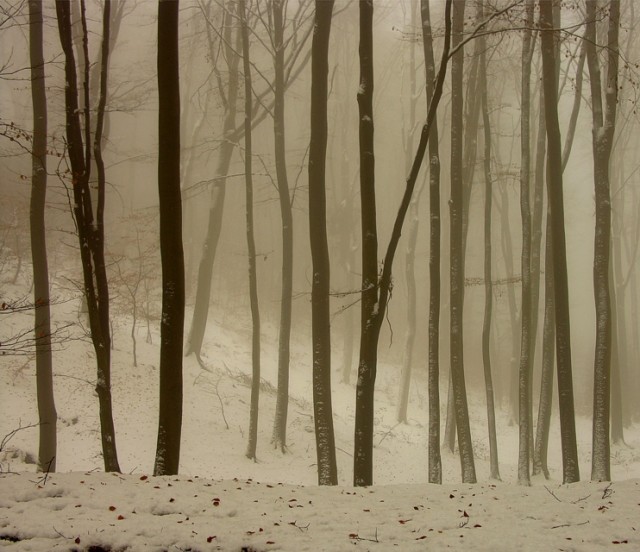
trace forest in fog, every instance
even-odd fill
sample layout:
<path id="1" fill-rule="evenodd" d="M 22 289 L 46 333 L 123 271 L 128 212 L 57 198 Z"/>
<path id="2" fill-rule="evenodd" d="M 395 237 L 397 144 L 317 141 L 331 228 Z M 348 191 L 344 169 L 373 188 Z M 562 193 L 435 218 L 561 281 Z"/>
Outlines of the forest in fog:
<path id="1" fill-rule="evenodd" d="M 221 409 L 206 427 L 240 428 L 243 457 L 256 462 L 275 450 L 284 467 L 296 448 L 299 416 L 309 417 L 318 485 L 376 484 L 376 450 L 396 427 L 419 425 L 422 441 L 411 443 L 427 482 L 443 484 L 443 456 L 455 454 L 462 483 L 500 479 L 502 461 L 516 465 L 513 480 L 528 487 L 533 476 L 550 477 L 549 457 L 556 448 L 562 464 L 555 477 L 563 482 L 611 481 L 611 453 L 640 422 L 640 347 L 639 308 L 640 176 L 638 99 L 640 71 L 637 15 L 633 0 L 81 0 L 0 0 L 0 353 L 3 453 L 10 439 L 29 430 L 38 472 L 59 472 L 75 446 L 59 436 L 71 423 L 58 413 L 66 401 L 87 401 L 101 470 L 126 473 L 138 466 L 117 446 L 138 423 L 135 397 L 125 405 L 112 382 L 125 374 L 155 397 L 144 415 L 154 418 L 153 452 L 146 460 L 157 476 L 182 474 L 183 459 L 191 454 L 185 438 L 192 372 L 211 379 L 209 400 Z M 21 419 L 13 418 L 10 387 L 27 374 L 33 389 Z M 335 411 L 348 405 L 350 443 L 336 446 Z M 69 383 L 71 363 L 83 366 L 86 384 L 60 400 L 58 390 Z M 225 396 L 219 385 L 230 374 L 250 391 L 240 403 Z M 515 429 L 509 459 L 500 454 L 502 421 Z M 393 428 L 380 430 L 380 401 L 393 407 Z M 580 441 L 589 441 L 587 472 L 578 466 Z M 478 449 L 488 462 L 488 474 L 477 474 Z M 302 398 L 289 387 L 306 381 L 310 393 Z M 229 402 L 240 414 L 228 423 Z M 230 343 L 248 353 L 234 356 Z"/>

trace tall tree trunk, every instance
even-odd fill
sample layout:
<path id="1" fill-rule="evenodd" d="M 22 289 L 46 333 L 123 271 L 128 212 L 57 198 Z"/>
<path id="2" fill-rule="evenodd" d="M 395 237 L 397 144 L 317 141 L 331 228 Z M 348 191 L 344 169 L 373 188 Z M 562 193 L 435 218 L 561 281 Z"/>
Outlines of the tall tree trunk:
<path id="1" fill-rule="evenodd" d="M 452 57 L 451 148 L 451 196 L 450 203 L 451 225 L 450 233 L 451 237 L 450 253 L 451 263 L 450 271 L 451 291 L 450 305 L 451 311 L 451 370 L 462 477 L 463 483 L 474 483 L 476 478 L 466 393 L 463 353 L 463 300 L 464 296 L 463 239 L 463 110 L 463 48 L 459 48 Z M 452 37 L 452 46 L 454 50 L 463 40 L 465 0 L 459 0 L 453 3 Z"/>
<path id="2" fill-rule="evenodd" d="M 182 216 L 180 182 L 180 110 L 178 25 L 179 17 L 179 2 L 171 0 L 158 0 L 158 47 L 157 58 L 159 113 L 158 185 L 160 210 L 160 245 L 162 272 L 162 306 L 161 329 L 159 421 L 154 475 L 176 475 L 179 467 L 183 392 L 182 367 L 184 311 L 184 262 L 182 242 Z"/>
<path id="3" fill-rule="evenodd" d="M 429 343 L 428 364 L 429 424 L 428 447 L 428 477 L 430 483 L 442 483 L 442 470 L 440 444 L 439 342 L 440 336 L 440 259 L 441 237 L 440 206 L 440 158 L 437 120 L 434 119 L 429 138 L 429 190 L 430 212 L 430 236 L 429 275 L 430 279 L 428 337 Z M 433 47 L 433 38 L 429 5 L 429 0 L 421 0 L 421 14 L 425 67 L 426 92 L 428 105 L 432 102 L 436 75 Z"/>
<path id="4" fill-rule="evenodd" d="M 531 342 L 532 327 L 531 282 L 531 219 L 530 196 L 530 151 L 531 147 L 530 130 L 531 66 L 533 51 L 532 29 L 534 6 L 533 0 L 528 0 L 525 10 L 524 32 L 522 50 L 521 101 L 521 157 L 520 180 L 520 205 L 522 225 L 521 275 L 522 279 L 521 322 L 521 344 L 519 374 L 519 443 L 518 482 L 523 485 L 530 485 L 530 456 L 531 410 L 530 397 L 532 369 Z"/>
<path id="5" fill-rule="evenodd" d="M 318 484 L 323 485 L 338 485 L 331 394 L 331 346 L 330 323 L 330 266 L 327 237 L 325 175 L 327 141 L 328 57 L 333 4 L 333 0 L 316 0 L 314 31 L 312 46 L 311 118 L 310 125 L 311 131 L 309 153 L 309 218 L 310 242 L 313 270 L 311 301 L 312 307 L 313 381 L 313 395 L 318 475 Z"/>
<path id="6" fill-rule="evenodd" d="M 485 186 L 484 223 L 484 269 L 485 305 L 482 336 L 482 350 L 487 408 L 487 415 L 490 452 L 490 478 L 500 480 L 493 383 L 490 344 L 493 301 L 492 270 L 491 215 L 492 209 L 491 130 L 488 105 L 487 79 L 486 41 L 483 36 L 479 39 L 480 61 L 480 83 L 482 116 L 484 131 L 484 154 L 483 162 Z M 479 9 L 485 11 L 482 0 L 479 5 Z"/>
<path id="7" fill-rule="evenodd" d="M 551 214 L 555 303 L 556 315 L 556 347 L 563 463 L 563 481 L 567 483 L 579 481 L 579 468 L 577 454 L 571 359 L 570 325 L 564 216 L 562 166 L 560 134 L 557 105 L 555 46 L 554 42 L 555 36 L 559 31 L 553 29 L 553 3 L 541 1 L 540 6 L 540 15 L 545 113 L 548 146 L 547 184 Z"/>
<path id="8" fill-rule="evenodd" d="M 32 180 L 30 210 L 30 233 L 33 270 L 35 318 L 34 325 L 36 352 L 36 375 L 39 424 L 39 437 L 38 470 L 52 472 L 56 471 L 57 439 L 57 417 L 53 390 L 49 282 L 46 241 L 45 208 L 47 185 L 47 113 L 43 45 L 43 11 L 42 0 L 29 0 L 29 36 L 33 117 L 32 168 Z"/>
<path id="9" fill-rule="evenodd" d="M 354 460 L 354 486 L 373 485 L 373 414 L 374 392 L 377 363 L 377 340 L 374 335 L 376 327 L 375 320 L 380 307 L 378 300 L 378 246 L 376 212 L 373 107 L 372 101 L 373 95 L 373 0 L 361 0 L 359 4 L 360 20 L 360 84 L 357 96 L 359 112 L 361 222 L 362 226 L 362 282 L 360 358 L 358 368 L 358 380 L 356 390 L 356 398 Z"/>
<path id="10" fill-rule="evenodd" d="M 96 218 L 94 218 L 93 205 L 89 183 L 91 169 L 91 118 L 89 81 L 88 36 L 84 0 L 81 0 L 81 21 L 83 32 L 82 46 L 84 63 L 82 96 L 85 109 L 79 110 L 79 93 L 76 66 L 72 38 L 70 4 L 63 0 L 56 0 L 56 9 L 60 39 L 65 57 L 65 102 L 67 147 L 71 168 L 74 199 L 73 213 L 76 221 L 83 272 L 84 292 L 88 309 L 90 329 L 96 358 L 97 370 L 96 392 L 98 396 L 103 458 L 106 471 L 120 471 L 117 455 L 111 396 L 110 359 L 111 343 L 109 323 L 109 300 L 104 253 L 104 224 L 103 219 L 106 181 L 103 173 L 98 180 L 98 202 Z M 109 19 L 110 2 L 106 2 L 103 29 L 101 80 L 101 89 L 107 82 Z M 104 118 L 104 104 L 101 97 L 101 104 L 98 108 L 98 119 Z M 101 138 L 96 131 L 97 149 L 100 149 Z M 80 118 L 83 113 L 82 124 Z"/>
<path id="11" fill-rule="evenodd" d="M 244 134 L 245 144 L 246 231 L 247 242 L 250 304 L 252 319 L 252 370 L 249 433 L 246 455 L 249 459 L 257 460 L 256 454 L 257 442 L 261 367 L 260 342 L 260 318 L 257 279 L 256 252 L 254 229 L 252 159 L 253 152 L 252 143 L 251 115 L 252 111 L 252 85 L 249 38 L 249 33 L 246 16 L 245 0 L 239 0 L 239 7 L 241 23 L 244 81 L 245 103 L 245 130 Z"/>
<path id="12" fill-rule="evenodd" d="M 238 87 L 238 72 L 239 58 L 232 44 L 232 33 L 235 9 L 234 3 L 229 0 L 224 11 L 224 28 L 223 32 L 225 55 L 229 69 L 226 99 L 224 103 L 225 113 L 223 125 L 223 139 L 219 150 L 217 166 L 212 189 L 206 236 L 203 245 L 198 271 L 197 287 L 191 324 L 185 348 L 185 355 L 195 354 L 199 361 L 208 317 L 214 261 L 221 230 L 226 192 L 226 180 L 235 145 L 235 140 Z M 237 32 L 235 43 L 239 46 L 240 36 Z M 211 51 L 212 59 L 216 56 Z"/>
<path id="13" fill-rule="evenodd" d="M 412 198 L 409 210 L 409 218 L 408 237 L 405 255 L 405 270 L 407 290 L 407 326 L 405 342 L 405 347 L 397 413 L 397 421 L 407 423 L 407 415 L 416 331 L 416 303 L 415 258 L 419 221 L 418 209 L 420 192 Z M 409 45 L 409 113 L 408 122 L 409 132 L 403 124 L 405 142 L 404 147 L 406 171 L 409 171 L 413 160 L 415 117 L 417 98 L 416 92 L 415 43 L 412 39 Z M 410 26 L 412 30 L 416 27 L 416 14 L 417 2 L 412 2 Z"/>
<path id="14" fill-rule="evenodd" d="M 278 388 L 272 440 L 273 446 L 285 452 L 289 393 L 289 371 L 293 281 L 293 224 L 292 209 L 287 174 L 285 148 L 285 125 L 284 34 L 284 0 L 275 0 L 271 3 L 273 20 L 275 57 L 275 84 L 274 127 L 276 172 L 282 222 L 282 276 L 278 363 Z"/>
<path id="15" fill-rule="evenodd" d="M 371 485 L 373 481 L 373 414 L 377 349 L 381 325 L 384 318 L 392 284 L 392 268 L 403 226 L 423 159 L 442 93 L 450 47 L 451 25 L 450 20 L 452 0 L 447 0 L 445 6 L 445 31 L 443 52 L 432 100 L 429 106 L 426 122 L 422 129 L 417 150 L 395 220 L 383 263 L 382 272 L 378 281 L 376 259 L 377 243 L 375 209 L 372 102 L 373 67 L 372 62 L 372 1 L 365 0 L 360 3 L 361 15 L 361 76 L 358 98 L 360 113 L 361 191 L 363 242 L 363 270 L 361 344 L 356 393 L 356 420 L 354 446 L 354 484 L 358 486 Z"/>
<path id="16" fill-rule="evenodd" d="M 620 3 L 616 0 L 610 2 L 607 44 L 608 59 L 604 101 L 603 105 L 600 63 L 595 45 L 597 40 L 595 19 L 597 9 L 596 0 L 588 0 L 586 16 L 587 61 L 589 69 L 592 103 L 592 140 L 594 168 L 595 206 L 596 221 L 594 247 L 594 285 L 596 316 L 596 338 L 594 372 L 593 434 L 591 480 L 610 480 L 610 437 L 609 433 L 610 411 L 612 321 L 610 283 L 611 206 L 609 165 L 613 143 L 618 96 L 618 38 Z"/>

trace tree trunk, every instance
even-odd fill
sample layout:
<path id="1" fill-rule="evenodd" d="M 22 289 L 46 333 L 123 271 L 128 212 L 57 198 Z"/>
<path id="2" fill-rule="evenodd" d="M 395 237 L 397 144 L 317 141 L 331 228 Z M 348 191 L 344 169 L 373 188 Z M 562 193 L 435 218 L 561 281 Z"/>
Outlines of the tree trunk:
<path id="1" fill-rule="evenodd" d="M 309 153 L 309 218 L 310 242 L 313 270 L 311 299 L 312 307 L 313 381 L 313 396 L 318 472 L 318 484 L 323 485 L 338 485 L 332 410 L 331 386 L 330 284 L 330 265 L 327 239 L 325 173 L 327 140 L 328 58 L 331 21 L 334 1 L 330 0 L 316 0 L 314 32 L 312 44 L 311 120 L 310 125 L 311 131 Z"/>
<path id="2" fill-rule="evenodd" d="M 533 330 L 531 326 L 532 316 L 531 293 L 531 219 L 530 196 L 530 152 L 531 146 L 530 131 L 531 65 L 533 50 L 532 30 L 534 6 L 533 0 L 529 0 L 526 5 L 522 51 L 521 100 L 521 157 L 520 180 L 520 204 L 522 225 L 521 275 L 522 279 L 521 322 L 521 344 L 519 374 L 519 441 L 518 482 L 522 485 L 530 485 L 530 458 L 531 408 L 530 399 L 532 368 L 531 343 Z"/>
<path id="3" fill-rule="evenodd" d="M 486 43 L 485 38 L 479 38 L 480 62 L 480 80 L 482 116 L 484 131 L 484 155 L 483 162 L 485 186 L 484 223 L 484 271 L 485 305 L 482 335 L 482 350 L 487 408 L 487 415 L 490 452 L 490 477 L 500 481 L 493 383 L 491 362 L 490 345 L 493 299 L 492 272 L 491 214 L 492 208 L 491 133 L 487 94 L 487 78 Z M 479 2 L 479 9 L 484 11 L 483 2 Z"/>
<path id="4" fill-rule="evenodd" d="M 57 438 L 57 417 L 53 390 L 49 282 L 46 241 L 45 208 L 47 185 L 47 113 L 43 45 L 43 11 L 42 0 L 29 0 L 29 34 L 33 120 L 32 165 L 32 181 L 30 211 L 30 233 L 33 269 L 35 318 L 34 325 L 36 352 L 36 376 L 39 423 L 39 437 L 38 470 L 45 472 L 56 472 Z"/>
<path id="5" fill-rule="evenodd" d="M 463 483 L 476 483 L 476 478 L 466 393 L 463 353 L 463 300 L 464 296 L 463 239 L 463 111 L 463 47 L 453 55 L 452 61 L 451 150 L 451 197 L 450 201 L 451 227 L 450 231 L 451 239 L 450 251 L 451 311 L 451 370 L 462 477 Z M 463 40 L 465 0 L 459 0 L 453 3 L 452 46 L 454 49 Z"/>
<path id="6" fill-rule="evenodd" d="M 236 129 L 236 119 L 238 88 L 238 70 L 239 58 L 232 46 L 233 2 L 228 2 L 224 17 L 224 28 L 223 32 L 225 53 L 229 71 L 225 106 L 225 114 L 223 126 L 223 138 L 220 148 L 214 181 L 212 189 L 206 237 L 203 245 L 201 259 L 199 265 L 194 309 L 189 333 L 185 349 L 185 355 L 195 354 L 199 361 L 200 358 L 209 309 L 213 268 L 218 243 L 221 231 L 226 190 L 226 179 L 235 146 L 235 142 L 232 136 Z M 239 43 L 239 33 L 236 37 L 236 43 Z"/>
<path id="7" fill-rule="evenodd" d="M 257 460 L 256 454 L 257 442 L 261 368 L 260 341 L 260 317 L 258 297 L 256 253 L 254 230 L 252 159 L 253 152 L 252 143 L 251 115 L 252 111 L 252 85 L 249 38 L 249 33 L 246 16 L 245 0 L 239 0 L 239 7 L 241 23 L 244 81 L 245 103 L 245 130 L 244 134 L 245 148 L 246 232 L 248 255 L 248 262 L 250 305 L 252 318 L 252 370 L 249 433 L 246 455 L 249 459 Z"/>
<path id="8" fill-rule="evenodd" d="M 286 438 L 289 392 L 289 371 L 293 281 L 293 225 L 292 208 L 287 175 L 285 147 L 285 121 L 284 38 L 284 13 L 285 1 L 275 0 L 271 3 L 272 9 L 274 35 L 273 39 L 275 52 L 274 58 L 275 72 L 274 136 L 276 172 L 282 222 L 282 276 L 278 363 L 278 388 L 272 440 L 272 444 L 284 452 L 286 448 Z"/>
<path id="9" fill-rule="evenodd" d="M 416 304 L 415 255 L 419 223 L 418 204 L 419 206 L 420 191 L 412 198 L 409 210 L 409 218 L 408 237 L 405 255 L 405 270 L 407 290 L 407 327 L 397 415 L 397 422 L 407 423 L 407 415 L 416 331 Z M 413 160 L 414 138 L 414 125 L 417 99 L 416 90 L 415 44 L 412 39 L 409 46 L 410 50 L 409 75 L 409 132 L 403 124 L 403 136 L 406 141 L 404 147 L 406 170 L 409 171 Z M 412 2 L 410 28 L 414 29 L 416 25 L 416 12 L 417 2 Z"/>
<path id="10" fill-rule="evenodd" d="M 159 421 L 154 475 L 173 475 L 178 474 L 182 418 L 182 366 L 184 311 L 184 262 L 182 242 L 182 216 L 180 182 L 180 110 L 178 25 L 179 17 L 179 3 L 171 0 L 160 0 L 158 6 L 158 45 L 157 60 L 159 107 L 159 121 L 158 182 L 160 218 L 160 247 L 162 271 L 162 306 L 161 329 Z"/>
<path id="11" fill-rule="evenodd" d="M 428 335 L 429 344 L 428 361 L 429 424 L 428 447 L 428 479 L 430 483 L 442 484 L 442 470 L 440 446 L 439 342 L 440 335 L 440 249 L 441 245 L 440 198 L 440 158 L 437 120 L 434 120 L 429 138 L 429 190 L 430 212 L 430 238 L 429 271 L 430 283 Z M 429 6 L 429 0 L 421 0 L 421 16 L 425 65 L 425 73 L 427 100 L 428 104 L 432 103 L 436 74 L 433 47 L 433 39 Z"/>
<path id="12" fill-rule="evenodd" d="M 553 29 L 553 6 L 551 2 L 540 2 L 540 11 L 544 93 L 548 148 L 547 183 L 551 216 L 556 320 L 556 348 L 563 462 L 563 483 L 579 481 L 579 469 L 577 453 L 572 376 L 570 325 L 564 218 L 562 164 L 560 134 L 557 106 L 555 44 L 555 36 L 559 31 Z"/>
<path id="13" fill-rule="evenodd" d="M 588 0 L 586 16 L 587 61 L 590 75 L 593 126 L 592 131 L 596 221 L 594 247 L 594 285 L 596 316 L 596 336 L 594 372 L 593 436 L 591 480 L 610 480 L 610 437 L 609 433 L 610 411 L 612 323 L 610 283 L 611 203 L 609 173 L 609 165 L 613 143 L 618 95 L 618 36 L 620 5 L 618 0 L 610 1 L 607 53 L 608 60 L 605 96 L 603 105 L 600 63 L 595 45 L 597 40 L 595 19 L 597 7 L 595 0 Z"/>
<path id="14" fill-rule="evenodd" d="M 79 110 L 77 74 L 72 39 L 70 4 L 62 0 L 56 0 L 56 10 L 60 37 L 65 59 L 65 100 L 67 148 L 71 168 L 74 203 L 73 213 L 76 221 L 83 272 L 84 290 L 88 310 L 91 335 L 96 356 L 97 372 L 96 391 L 98 395 L 103 457 L 106 471 L 120 471 L 117 455 L 111 397 L 110 366 L 111 341 L 109 323 L 109 300 L 104 253 L 104 224 L 103 219 L 106 182 L 103 171 L 98 180 L 98 195 L 97 220 L 94 219 L 93 206 L 89 183 L 91 162 L 91 118 L 89 86 L 88 37 L 84 0 L 81 2 L 81 20 L 83 32 L 82 44 L 84 64 L 83 72 L 84 86 L 82 90 L 83 104 L 87 109 Z M 108 57 L 109 16 L 110 2 L 105 2 L 101 67 L 101 97 L 97 118 L 103 119 L 105 110 Z M 93 149 L 100 149 L 101 135 L 96 130 L 96 142 Z M 80 114 L 84 115 L 81 125 Z"/>

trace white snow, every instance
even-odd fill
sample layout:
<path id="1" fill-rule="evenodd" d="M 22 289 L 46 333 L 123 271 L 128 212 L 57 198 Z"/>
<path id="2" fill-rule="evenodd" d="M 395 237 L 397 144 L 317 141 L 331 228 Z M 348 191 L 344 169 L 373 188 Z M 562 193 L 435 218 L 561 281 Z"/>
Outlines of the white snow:
<path id="1" fill-rule="evenodd" d="M 497 411 L 501 482 L 489 480 L 489 455 L 483 392 L 470 391 L 469 400 L 478 485 L 461 484 L 459 457 L 443 452 L 443 486 L 427 484 L 427 415 L 426 384 L 418 370 L 412 386 L 408 425 L 395 423 L 398 367 L 380 363 L 377 380 L 374 464 L 374 488 L 351 487 L 355 388 L 333 379 L 333 399 L 340 486 L 318 488 L 311 397 L 311 341 L 303 340 L 292 343 L 291 396 L 288 427 L 288 452 L 284 454 L 270 446 L 277 376 L 277 330 L 265 324 L 257 463 L 245 457 L 249 409 L 251 360 L 249 313 L 222 313 L 214 306 L 203 352 L 204 370 L 191 357 L 184 360 L 184 413 L 180 476 L 155 478 L 151 475 L 157 438 L 158 364 L 158 327 L 154 334 L 154 346 L 138 339 L 138 368 L 132 368 L 129 319 L 114 315 L 113 394 L 117 446 L 123 475 L 102 473 L 94 362 L 91 344 L 86 340 L 72 340 L 54 354 L 54 379 L 58 416 L 58 474 L 36 474 L 37 428 L 19 430 L 0 451 L 0 549 L 21 551 L 82 550 L 182 550 L 326 551 L 359 550 L 567 550 L 594 551 L 619 545 L 624 550 L 640 550 L 640 427 L 626 429 L 627 446 L 612 447 L 612 484 L 584 482 L 562 486 L 558 422 L 554 411 L 549 462 L 552 480 L 534 478 L 532 487 L 517 486 L 517 427 L 509 425 L 506 413 Z M 15 428 L 37 422 L 34 360 L 27 357 L 0 356 L 0 440 Z M 581 476 L 590 474 L 591 419 L 577 418 Z M 75 302 L 63 302 L 53 307 L 55 324 L 76 321 Z M 9 316 L 2 333 L 32 324 L 29 313 Z M 3 296 L 24 295 L 24 289 L 3 283 Z M 446 397 L 444 381 L 441 396 Z"/>

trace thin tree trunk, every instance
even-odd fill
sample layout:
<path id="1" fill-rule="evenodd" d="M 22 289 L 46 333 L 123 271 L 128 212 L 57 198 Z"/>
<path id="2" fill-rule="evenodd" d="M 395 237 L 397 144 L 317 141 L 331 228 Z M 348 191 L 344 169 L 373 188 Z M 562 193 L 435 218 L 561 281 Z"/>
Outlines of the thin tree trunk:
<path id="1" fill-rule="evenodd" d="M 88 36 L 84 0 L 81 1 L 81 20 L 83 31 L 82 49 L 85 62 L 83 71 L 84 85 L 82 92 L 84 109 L 79 109 L 79 93 L 76 66 L 72 40 L 70 4 L 63 0 L 56 0 L 56 9 L 60 38 L 65 58 L 65 103 L 67 148 L 71 169 L 74 199 L 73 213 L 76 221 L 83 272 L 84 294 L 87 304 L 92 340 L 96 356 L 97 372 L 96 391 L 98 395 L 103 457 L 106 471 L 120 471 L 118 462 L 111 400 L 110 361 L 111 343 L 109 325 L 109 301 L 104 254 L 104 175 L 99 180 L 97 220 L 94 219 L 93 206 L 89 184 L 91 161 L 91 125 L 89 92 Z M 107 71 L 109 22 L 107 17 L 103 24 L 103 49 L 101 75 L 101 88 L 106 85 Z M 104 118 L 104 107 L 98 111 L 98 118 Z M 109 3 L 105 3 L 105 10 L 108 15 Z M 82 112 L 84 116 L 82 125 L 79 119 Z"/>
<path id="2" fill-rule="evenodd" d="M 609 165 L 613 143 L 618 96 L 618 38 L 620 3 L 616 0 L 610 2 L 607 44 L 608 60 L 604 102 L 603 106 L 600 64 L 595 45 L 597 40 L 595 19 L 597 7 L 595 0 L 588 0 L 586 16 L 587 59 L 591 86 L 593 129 L 592 143 L 593 151 L 596 223 L 594 245 L 594 285 L 596 316 L 596 338 L 594 372 L 593 434 L 591 480 L 610 480 L 610 412 L 612 321 L 610 283 L 611 204 Z"/>
<path id="3" fill-rule="evenodd" d="M 249 433 L 246 455 L 249 459 L 257 460 L 256 454 L 258 427 L 259 403 L 261 369 L 260 340 L 260 317 L 258 297 L 256 253 L 254 230 L 252 160 L 253 151 L 252 144 L 251 114 L 252 110 L 252 81 L 250 56 L 249 33 L 246 16 L 245 0 L 239 0 L 239 6 L 241 25 L 245 100 L 245 130 L 244 134 L 245 148 L 246 232 L 248 255 L 248 262 L 250 305 L 252 318 L 252 370 Z"/>
<path id="4" fill-rule="evenodd" d="M 553 29 L 553 5 L 549 2 L 540 2 L 540 16 L 545 103 L 548 149 L 547 184 L 551 214 L 555 302 L 556 316 L 556 347 L 563 462 L 563 482 L 567 483 L 579 481 L 579 468 L 577 454 L 571 359 L 570 325 L 564 218 L 562 165 L 560 135 L 557 106 L 555 44 L 555 35 L 559 32 Z"/>
<path id="5" fill-rule="evenodd" d="M 286 437 L 289 393 L 289 373 L 293 280 L 293 225 L 292 208 L 287 175 L 285 147 L 285 115 L 284 44 L 284 15 L 285 1 L 275 0 L 271 4 L 273 21 L 275 53 L 274 57 L 275 73 L 274 135 L 276 172 L 282 222 L 282 275 L 278 362 L 278 388 L 272 440 L 273 446 L 285 452 L 287 441 Z"/>
<path id="6" fill-rule="evenodd" d="M 476 478 L 466 393 L 463 353 L 463 300 L 464 296 L 463 239 L 463 94 L 462 86 L 463 78 L 463 50 L 461 47 L 452 57 L 451 157 L 451 196 L 450 203 L 451 225 L 450 265 L 451 296 L 450 300 L 451 316 L 450 324 L 451 334 L 451 370 L 462 477 L 463 483 L 476 483 Z M 452 37 L 452 47 L 456 48 L 463 40 L 465 0 L 459 0 L 453 3 Z"/>
<path id="7" fill-rule="evenodd" d="M 405 257 L 405 270 L 407 290 L 407 327 L 397 415 L 397 422 L 407 423 L 407 415 L 416 331 L 416 303 L 415 258 L 419 221 L 418 209 L 420 192 L 412 198 L 409 210 L 409 219 L 408 236 Z M 411 41 L 409 46 L 410 50 L 409 75 L 409 115 L 408 119 L 410 131 L 404 134 L 406 141 L 404 147 L 406 166 L 406 170 L 410 171 L 414 146 L 414 126 L 417 98 L 416 91 L 415 42 Z M 411 29 L 416 27 L 416 12 L 417 2 L 411 2 Z"/>
<path id="8" fill-rule="evenodd" d="M 239 58 L 233 50 L 232 44 L 233 11 L 233 2 L 229 1 L 225 10 L 223 35 L 224 39 L 225 57 L 229 68 L 223 128 L 223 139 L 221 145 L 212 189 L 206 236 L 203 245 L 199 266 L 195 300 L 190 329 L 185 348 L 185 355 L 195 354 L 199 361 L 208 317 L 214 261 L 221 230 L 226 192 L 226 179 L 235 146 L 233 135 L 236 130 L 236 120 L 238 88 L 238 72 Z M 236 44 L 240 41 L 239 32 L 236 36 Z"/>
<path id="9" fill-rule="evenodd" d="M 532 369 L 531 338 L 533 331 L 531 324 L 532 315 L 531 294 L 531 219 L 530 196 L 530 112 L 531 94 L 530 85 L 533 48 L 532 31 L 534 5 L 533 0 L 529 0 L 526 5 L 524 26 L 528 29 L 524 31 L 522 50 L 521 107 L 521 137 L 520 204 L 522 225 L 521 275 L 522 279 L 521 322 L 521 346 L 519 372 L 519 441 L 518 482 L 523 485 L 530 485 L 530 457 L 531 409 L 530 398 Z"/>
<path id="10" fill-rule="evenodd" d="M 39 423 L 38 471 L 56 472 L 57 438 L 57 417 L 53 389 L 50 310 L 50 300 L 45 218 L 45 207 L 47 187 L 47 110 L 43 46 L 43 11 L 42 0 L 29 0 L 29 34 L 33 120 L 32 165 L 32 181 L 30 211 L 30 233 L 33 269 L 35 318 L 34 325 L 36 352 L 36 376 Z"/>
<path id="11" fill-rule="evenodd" d="M 184 260 L 182 242 L 182 217 L 180 179 L 180 110 L 178 25 L 179 17 L 179 3 L 171 0 L 158 0 L 158 48 L 157 57 L 159 112 L 158 186 L 160 209 L 160 246 L 162 270 L 162 305 L 161 328 L 159 422 L 154 475 L 174 475 L 178 473 L 182 419 L 182 393 L 183 389 L 182 372 L 184 311 Z"/>
<path id="12" fill-rule="evenodd" d="M 487 415 L 490 452 L 490 475 L 492 479 L 500 480 L 493 383 L 490 348 L 491 327 L 493 302 L 491 225 L 492 197 L 491 148 L 492 143 L 487 94 L 487 79 L 486 42 L 484 38 L 479 38 L 480 60 L 480 70 L 481 106 L 484 131 L 484 157 L 483 162 L 485 186 L 484 223 L 484 259 L 485 305 L 482 335 L 482 350 L 487 408 Z M 478 7 L 484 11 L 483 3 Z"/>
<path id="13" fill-rule="evenodd" d="M 425 153 L 431 130 L 442 93 L 449 53 L 451 30 L 450 19 L 452 0 L 447 0 L 445 7 L 445 31 L 443 52 L 433 97 L 430 103 L 426 122 L 422 130 L 417 150 L 396 217 L 383 263 L 383 267 L 379 282 L 377 276 L 377 262 L 373 256 L 378 248 L 375 230 L 375 197 L 373 177 L 373 125 L 371 103 L 373 78 L 371 53 L 372 3 L 366 0 L 360 3 L 362 18 L 361 66 L 362 70 L 358 98 L 360 110 L 361 150 L 361 191 L 363 234 L 363 268 L 361 346 L 356 397 L 356 421 L 354 445 L 354 484 L 358 486 L 371 485 L 373 481 L 373 422 L 374 390 L 378 340 L 392 284 L 392 268 L 402 229 Z M 368 240 L 368 257 L 364 252 Z M 373 235 L 366 230 L 374 230 Z M 375 275 L 375 280 L 368 279 Z"/>
<path id="14" fill-rule="evenodd" d="M 318 475 L 318 484 L 323 485 L 338 485 L 331 394 L 331 346 L 329 293 L 330 289 L 330 264 L 327 237 L 325 175 L 327 140 L 328 59 L 333 0 L 316 0 L 315 20 L 312 47 L 311 117 L 310 126 L 311 132 L 309 154 L 309 217 L 310 239 L 313 273 L 311 298 L 312 306 L 313 382 L 313 395 Z"/>
<path id="15" fill-rule="evenodd" d="M 442 470 L 440 444 L 439 342 L 440 326 L 440 260 L 441 236 L 440 207 L 440 159 L 437 120 L 434 119 L 429 138 L 429 190 L 430 212 L 430 238 L 429 271 L 430 283 L 428 335 L 429 343 L 428 364 L 429 424 L 428 447 L 428 475 L 430 483 L 442 484 Z M 426 91 L 428 105 L 432 102 L 436 77 L 431 20 L 428 0 L 421 0 L 421 14 L 425 67 Z"/>

